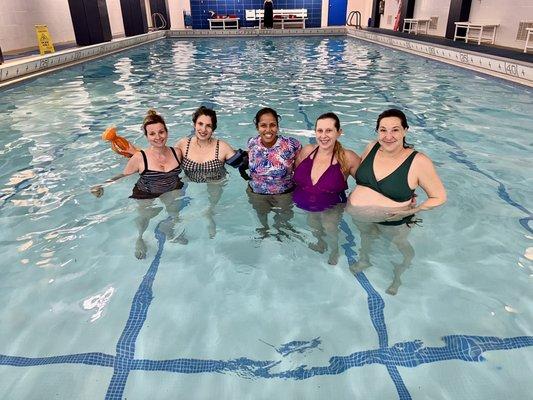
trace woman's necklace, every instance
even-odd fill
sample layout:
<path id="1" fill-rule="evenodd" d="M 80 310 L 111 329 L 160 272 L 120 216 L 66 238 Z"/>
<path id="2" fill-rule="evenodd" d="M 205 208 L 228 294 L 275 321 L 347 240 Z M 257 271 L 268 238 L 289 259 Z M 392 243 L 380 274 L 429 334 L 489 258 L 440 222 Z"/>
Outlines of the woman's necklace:
<path id="1" fill-rule="evenodd" d="M 212 138 L 207 139 L 205 144 L 203 145 L 200 144 L 200 141 L 197 136 L 196 139 L 196 143 L 199 148 L 208 147 L 209 147 Z"/>
<path id="2" fill-rule="evenodd" d="M 167 158 L 165 153 L 166 148 L 165 148 L 162 153 L 157 152 L 156 154 L 155 152 L 156 158 L 156 160 L 159 165 L 159 168 L 163 170 L 165 169 L 166 158 Z"/>

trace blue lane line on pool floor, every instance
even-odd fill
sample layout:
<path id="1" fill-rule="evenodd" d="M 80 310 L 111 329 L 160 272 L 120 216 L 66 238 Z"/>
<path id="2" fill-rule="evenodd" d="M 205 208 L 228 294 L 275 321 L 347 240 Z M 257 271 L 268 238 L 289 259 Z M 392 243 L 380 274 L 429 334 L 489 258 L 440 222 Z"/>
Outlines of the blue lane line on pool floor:
<path id="1" fill-rule="evenodd" d="M 367 302 L 371 321 L 378 336 L 379 348 L 385 348 L 388 346 L 388 334 L 383 311 L 385 306 L 385 302 L 368 280 L 363 272 L 355 273 L 355 278 L 367 294 Z M 386 365 L 388 374 L 391 378 L 399 396 L 400 400 L 411 400 L 411 396 L 396 366 L 390 365 Z M 349 265 L 356 263 L 355 252 L 351 250 L 356 246 L 354 241 L 355 237 L 347 224 L 343 218 L 340 223 L 340 227 L 346 234 L 348 246 L 343 246 Z M 314 124 L 309 118 L 301 103 L 298 103 L 298 112 L 303 116 L 308 130 L 314 130 Z M 299 98 L 299 94 L 296 86 L 293 86 L 293 91 L 295 98 Z M 310 140 L 311 144 L 317 142 L 313 136 Z"/>
<path id="2" fill-rule="evenodd" d="M 425 119 L 415 114 L 414 114 L 419 125 L 430 135 L 439 141 L 447 144 L 452 147 L 456 151 L 450 151 L 449 155 L 451 159 L 466 166 L 469 169 L 484 176 L 498 185 L 497 194 L 502 200 L 526 214 L 527 216 L 519 219 L 519 224 L 525 228 L 528 232 L 533 234 L 533 228 L 529 224 L 532 219 L 533 221 L 533 213 L 517 202 L 512 199 L 505 185 L 487 172 L 481 170 L 474 162 L 470 161 L 462 148 L 454 141 L 438 134 L 435 128 L 427 126 Z"/>
<path id="3" fill-rule="evenodd" d="M 443 336 L 444 345 L 440 347 L 424 347 L 422 340 L 415 340 L 397 343 L 389 347 L 358 351 L 345 356 L 331 356 L 327 366 L 313 366 L 301 365 L 289 370 L 277 372 L 270 372 L 271 369 L 279 365 L 282 360 L 255 360 L 245 357 L 241 357 L 229 360 L 212 360 L 187 358 L 164 360 L 132 359 L 127 361 L 128 371 L 122 369 L 121 374 L 126 374 L 132 370 L 173 372 L 183 374 L 210 373 L 233 373 L 244 378 L 278 378 L 304 380 L 317 376 L 341 374 L 352 368 L 375 364 L 380 364 L 388 367 L 399 367 L 414 368 L 420 365 L 450 360 L 459 360 L 467 362 L 485 362 L 483 354 L 490 351 L 510 350 L 528 347 L 533 347 L 533 336 L 526 336 L 506 338 L 462 334 Z M 0 365 L 18 367 L 40 366 L 58 364 L 80 364 L 113 368 L 118 357 L 102 353 L 77 354 L 36 358 L 0 355 Z"/>
<path id="4" fill-rule="evenodd" d="M 282 360 L 257 361 L 242 357 L 229 361 L 213 360 L 181 359 L 156 361 L 134 359 L 135 343 L 139 332 L 145 321 L 152 297 L 152 286 L 159 264 L 166 237 L 156 227 L 156 237 L 158 241 L 158 251 L 134 298 L 128 321 L 117 346 L 117 355 L 113 356 L 102 353 L 90 353 L 37 358 L 30 358 L 0 355 L 0 365 L 5 365 L 21 367 L 62 363 L 94 365 L 115 368 L 106 398 L 113 399 L 121 398 L 130 370 L 157 371 L 164 371 L 191 374 L 196 373 L 229 372 L 245 377 L 305 379 L 321 375 L 337 375 L 351 368 L 372 364 L 382 364 L 386 367 L 396 387 L 400 399 L 410 399 L 411 397 L 398 371 L 397 366 L 410 367 L 447 360 L 460 360 L 472 362 L 484 361 L 482 354 L 487 351 L 500 350 L 507 350 L 533 346 L 533 337 L 529 336 L 500 339 L 502 338 L 464 335 L 452 335 L 444 337 L 445 347 L 423 347 L 423 342 L 419 340 L 398 343 L 389 348 L 385 322 L 383 314 L 384 302 L 363 273 L 356 274 L 356 278 L 368 295 L 368 304 L 371 320 L 378 334 L 380 348 L 353 353 L 347 356 L 332 356 L 328 366 L 307 368 L 305 365 L 286 371 L 270 373 L 271 369 L 279 364 Z M 343 246 L 349 262 L 355 261 L 353 235 L 344 219 L 340 226 L 350 239 L 347 244 Z"/>
<path id="5" fill-rule="evenodd" d="M 398 366 L 413 368 L 419 365 L 450 360 L 461 360 L 469 362 L 484 362 L 483 353 L 488 351 L 516 349 L 533 346 L 533 336 L 503 338 L 466 335 L 450 335 L 442 338 L 445 344 L 441 347 L 424 347 L 422 340 L 416 340 L 398 343 L 390 347 L 385 345 L 387 340 L 385 326 L 375 322 L 383 319 L 381 302 L 377 301 L 369 283 L 363 273 L 355 274 L 369 295 L 369 311 L 380 336 L 380 348 L 352 353 L 347 356 L 334 356 L 329 359 L 329 365 L 309 367 L 305 364 L 282 372 L 270 372 L 283 360 L 253 360 L 245 357 L 229 360 L 176 359 L 168 360 L 133 359 L 137 336 L 145 321 L 152 298 L 152 287 L 159 265 L 166 238 L 157 226 L 155 233 L 158 243 L 158 251 L 135 295 L 128 322 L 118 343 L 116 356 L 100 353 L 89 353 L 35 358 L 0 355 L 0 365 L 19 367 L 40 366 L 54 364 L 81 364 L 113 368 L 113 376 L 106 395 L 106 399 L 121 399 L 130 371 L 162 371 L 186 374 L 209 373 L 231 373 L 244 378 L 274 378 L 304 380 L 315 376 L 338 375 L 352 368 L 373 364 L 380 364 L 386 367 L 394 382 L 400 399 L 410 399 L 411 397 L 397 369 Z M 353 235 L 343 220 L 342 227 L 350 240 L 343 246 L 349 262 L 354 262 Z M 310 349 L 317 347 L 320 342 L 315 339 L 308 344 Z M 291 342 L 279 347 L 283 349 L 295 343 Z M 307 343 L 299 342 L 304 348 Z"/>
<path id="6" fill-rule="evenodd" d="M 388 347 L 388 334 L 385 321 L 384 312 L 385 303 L 383 299 L 371 284 L 363 272 L 359 272 L 355 274 L 355 278 L 366 292 L 367 296 L 368 308 L 371 321 L 378 335 L 379 347 L 383 349 Z M 410 400 L 411 396 L 396 366 L 388 364 L 384 364 L 396 388 L 400 400 Z M 355 238 L 349 226 L 343 218 L 340 224 L 340 229 L 346 233 L 346 242 L 343 246 L 349 266 L 356 262 L 354 249 L 356 245 L 354 241 Z"/>
<path id="7" fill-rule="evenodd" d="M 126 325 L 116 346 L 116 355 L 113 366 L 114 372 L 106 394 L 106 399 L 121 399 L 126 383 L 128 376 L 132 366 L 135 353 L 135 345 L 139 333 L 146 320 L 149 307 L 153 298 L 152 287 L 159 265 L 165 242 L 165 236 L 159 229 L 160 225 L 166 221 L 162 221 L 157 226 L 155 230 L 155 236 L 158 243 L 158 247 L 157 252 L 134 297 Z"/>

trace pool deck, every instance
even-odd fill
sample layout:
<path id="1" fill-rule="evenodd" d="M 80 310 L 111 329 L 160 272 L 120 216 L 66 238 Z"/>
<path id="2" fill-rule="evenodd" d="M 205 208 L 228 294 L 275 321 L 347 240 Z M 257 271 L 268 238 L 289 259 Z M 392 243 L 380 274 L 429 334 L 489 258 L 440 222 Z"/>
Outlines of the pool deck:
<path id="1" fill-rule="evenodd" d="M 533 63 L 533 54 L 524 53 L 522 49 L 505 48 L 483 44 L 479 45 L 476 43 L 466 43 L 462 40 L 456 41 L 447 38 L 425 35 L 421 34 L 417 35 L 396 31 L 392 31 L 387 29 L 373 28 L 367 28 L 366 31 L 422 42 L 427 43 L 431 43 L 436 45 L 449 47 L 473 52 L 482 53 L 488 56 L 495 56 L 529 63 Z"/>
<path id="2" fill-rule="evenodd" d="M 351 27 L 327 27 L 325 28 L 288 29 L 261 29 L 247 28 L 227 30 L 190 30 L 155 31 L 132 37 L 114 39 L 109 42 L 81 47 L 70 44 L 57 46 L 60 50 L 51 54 L 39 55 L 35 49 L 17 54 L 4 55 L 5 61 L 0 67 L 0 88 L 34 78 L 46 73 L 110 54 L 132 47 L 168 37 L 173 38 L 237 37 L 282 36 L 338 36 L 346 35 L 360 39 L 479 72 L 533 88 L 533 55 L 524 53 L 518 50 L 461 42 L 443 38 L 424 35 L 416 35 L 382 29 L 371 28 L 363 30 L 357 30 Z"/>

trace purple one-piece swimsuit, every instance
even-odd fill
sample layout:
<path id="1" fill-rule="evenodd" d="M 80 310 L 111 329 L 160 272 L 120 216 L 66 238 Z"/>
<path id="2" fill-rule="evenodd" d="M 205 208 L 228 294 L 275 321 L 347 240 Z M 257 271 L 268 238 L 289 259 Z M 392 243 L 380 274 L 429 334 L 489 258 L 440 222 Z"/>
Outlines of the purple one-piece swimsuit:
<path id="1" fill-rule="evenodd" d="M 339 163 L 333 164 L 333 154 L 330 163 L 330 165 L 315 184 L 313 185 L 311 177 L 311 172 L 315 156 L 318 150 L 318 146 L 314 151 L 299 164 L 295 169 L 293 179 L 296 185 L 293 195 L 293 202 L 300 208 L 305 210 L 314 212 L 323 211 L 336 205 L 337 204 L 346 202 L 346 196 L 345 191 L 348 187 L 347 183 Z"/>

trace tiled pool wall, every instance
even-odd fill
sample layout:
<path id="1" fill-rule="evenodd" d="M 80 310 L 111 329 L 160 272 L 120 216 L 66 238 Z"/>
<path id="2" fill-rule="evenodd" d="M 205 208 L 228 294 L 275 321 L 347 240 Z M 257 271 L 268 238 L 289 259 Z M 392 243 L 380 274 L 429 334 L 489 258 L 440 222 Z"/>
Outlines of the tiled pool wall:
<path id="1" fill-rule="evenodd" d="M 100 57 L 142 44 L 161 39 L 166 37 L 166 31 L 158 31 L 127 38 L 116 39 L 110 42 L 60 51 L 51 54 L 29 57 L 18 60 L 10 61 L 0 65 L 0 87 L 19 82 L 24 79 L 36 76 L 43 73 L 47 73 L 61 68 L 92 59 Z"/>
<path id="2" fill-rule="evenodd" d="M 246 21 L 245 10 L 250 9 L 263 9 L 264 0 L 238 0 L 230 2 L 223 0 L 190 0 L 191 7 L 192 25 L 193 29 L 208 29 L 208 19 L 210 15 L 209 11 L 213 11 L 221 15 L 235 15 L 240 19 L 239 24 L 244 27 L 253 27 L 258 22 L 250 21 Z M 299 9 L 303 8 L 307 9 L 307 14 L 306 27 L 321 27 L 322 0 L 276 0 L 275 5 L 275 9 Z"/>
<path id="3" fill-rule="evenodd" d="M 128 38 L 118 39 L 106 43 L 61 51 L 51 54 L 26 58 L 8 62 L 0 66 L 0 87 L 19 82 L 24 79 L 29 78 L 77 63 L 104 56 L 124 49 L 167 37 L 178 38 L 221 37 L 288 36 L 345 35 L 411 53 L 500 78 L 533 88 L 533 64 L 440 45 L 431 44 L 365 31 L 342 27 L 328 27 L 326 28 L 287 29 L 271 29 L 207 30 L 181 30 L 153 32 Z"/>
<path id="4" fill-rule="evenodd" d="M 428 43 L 421 42 L 361 30 L 351 29 L 347 30 L 349 36 L 379 44 L 389 47 L 447 63 L 525 85 L 533 88 L 533 64 L 485 54 Z"/>

